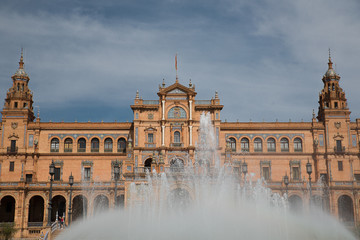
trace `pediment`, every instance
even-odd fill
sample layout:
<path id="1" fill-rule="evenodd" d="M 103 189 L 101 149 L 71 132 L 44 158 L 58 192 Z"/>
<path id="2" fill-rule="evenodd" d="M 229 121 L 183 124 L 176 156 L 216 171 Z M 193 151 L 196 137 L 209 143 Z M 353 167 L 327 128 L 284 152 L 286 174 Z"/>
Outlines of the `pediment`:
<path id="1" fill-rule="evenodd" d="M 159 92 L 158 91 L 158 95 L 176 94 L 183 95 L 191 95 L 195 96 L 196 95 L 196 91 L 195 93 L 194 88 L 190 88 L 183 85 L 177 82 L 165 88 L 161 88 Z"/>

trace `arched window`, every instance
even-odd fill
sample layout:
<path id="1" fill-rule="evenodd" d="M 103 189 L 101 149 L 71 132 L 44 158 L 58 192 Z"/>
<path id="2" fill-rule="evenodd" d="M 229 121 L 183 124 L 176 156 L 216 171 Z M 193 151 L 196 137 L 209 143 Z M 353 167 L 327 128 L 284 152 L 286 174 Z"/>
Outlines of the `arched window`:
<path id="1" fill-rule="evenodd" d="M 73 140 L 70 138 L 66 138 L 64 142 L 64 152 L 72 152 L 73 144 Z"/>
<path id="2" fill-rule="evenodd" d="M 126 151 L 126 140 L 123 138 L 121 138 L 118 140 L 117 147 L 118 152 L 125 153 Z"/>
<path id="3" fill-rule="evenodd" d="M 151 170 L 152 158 L 148 158 L 144 163 L 144 172 L 151 172 Z"/>
<path id="4" fill-rule="evenodd" d="M 99 139 L 97 138 L 93 138 L 91 141 L 91 152 L 99 152 Z"/>
<path id="5" fill-rule="evenodd" d="M 297 152 L 301 152 L 303 151 L 302 144 L 302 140 L 299 138 L 295 138 L 294 141 L 294 151 Z"/>
<path id="6" fill-rule="evenodd" d="M 282 138 L 280 141 L 281 148 L 281 152 L 288 152 L 289 150 L 289 142 L 287 138 Z"/>
<path id="7" fill-rule="evenodd" d="M 230 151 L 236 152 L 236 140 L 235 139 L 231 137 L 230 139 L 229 137 L 229 141 L 228 141 L 230 149 L 232 150 Z"/>
<path id="8" fill-rule="evenodd" d="M 113 150 L 113 142 L 111 138 L 106 138 L 104 142 L 104 152 L 112 152 Z"/>
<path id="9" fill-rule="evenodd" d="M 179 131 L 175 131 L 174 134 L 174 143 L 180 143 L 181 142 L 180 139 L 180 132 Z"/>
<path id="10" fill-rule="evenodd" d="M 53 138 L 51 141 L 51 152 L 59 152 L 59 139 L 57 138 Z"/>
<path id="11" fill-rule="evenodd" d="M 249 152 L 249 140 L 246 138 L 242 138 L 241 141 L 241 152 Z"/>
<path id="12" fill-rule="evenodd" d="M 86 150 L 86 140 L 84 138 L 80 138 L 78 141 L 77 148 L 78 146 L 78 152 L 85 152 Z"/>
<path id="13" fill-rule="evenodd" d="M 255 138 L 254 143 L 254 151 L 257 152 L 262 152 L 262 142 L 261 138 Z"/>
<path id="14" fill-rule="evenodd" d="M 267 148 L 268 152 L 275 152 L 276 150 L 276 143 L 274 138 L 269 138 L 267 141 Z"/>

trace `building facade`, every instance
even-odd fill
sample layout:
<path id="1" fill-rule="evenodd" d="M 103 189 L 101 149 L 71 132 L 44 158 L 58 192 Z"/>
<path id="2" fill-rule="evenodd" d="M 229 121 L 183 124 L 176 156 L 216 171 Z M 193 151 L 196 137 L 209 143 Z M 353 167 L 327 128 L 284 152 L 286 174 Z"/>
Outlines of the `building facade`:
<path id="1" fill-rule="evenodd" d="M 21 56 L 18 69 L 12 77 L 12 85 L 7 92 L 0 125 L 0 222 L 13 222 L 19 230 L 16 234 L 20 237 L 37 237 L 49 222 L 49 200 L 51 195 L 52 209 L 50 219 L 53 223 L 58 216 L 70 216 L 74 222 L 79 218 L 93 215 L 105 208 L 111 208 L 117 205 L 127 207 L 127 190 L 130 183 L 144 181 L 146 170 L 161 172 L 181 173 L 184 166 L 194 164 L 196 143 L 199 135 L 200 116 L 203 112 L 210 113 L 221 163 L 229 163 L 241 179 L 243 162 L 247 162 L 248 172 L 254 173 L 256 178 L 263 178 L 274 192 L 282 194 L 288 192 L 290 207 L 299 210 L 308 208 L 311 194 L 312 202 L 335 216 L 341 221 L 351 224 L 359 223 L 360 160 L 359 155 L 360 119 L 350 122 L 350 112 L 344 92 L 339 84 L 340 76 L 334 71 L 330 56 L 327 70 L 322 79 L 324 86 L 319 95 L 319 107 L 317 116 L 313 113 L 312 122 L 221 122 L 220 117 L 222 107 L 217 92 L 211 100 L 198 100 L 194 85 L 190 82 L 187 86 L 180 84 L 177 77 L 174 84 L 166 86 L 164 82 L 160 85 L 156 100 L 143 100 L 137 93 L 132 106 L 134 116 L 132 122 L 96 122 L 41 122 L 39 115 L 34 115 L 32 94 L 29 88 L 29 78 L 24 69 L 23 57 Z M 55 164 L 51 192 L 49 169 L 51 163 Z M 312 166 L 310 194 L 309 176 L 306 167 L 308 162 Z M 115 183 L 115 170 L 119 164 L 120 168 L 119 178 Z M 69 181 L 70 174 L 74 177 L 74 184 L 70 188 Z M 210 161 L 208 168 L 214 167 Z M 284 181 L 284 177 L 289 179 L 288 183 Z"/>

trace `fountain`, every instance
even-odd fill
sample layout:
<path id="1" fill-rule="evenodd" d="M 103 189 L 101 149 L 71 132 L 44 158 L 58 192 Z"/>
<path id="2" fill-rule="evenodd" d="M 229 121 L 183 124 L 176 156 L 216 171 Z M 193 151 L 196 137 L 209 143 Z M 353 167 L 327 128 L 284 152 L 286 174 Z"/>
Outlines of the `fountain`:
<path id="1" fill-rule="evenodd" d="M 179 171 L 173 171 L 169 173 L 147 173 L 147 182 L 139 183 L 132 183 L 126 192 L 127 204 L 126 209 L 118 209 L 109 211 L 84 221 L 74 222 L 72 226 L 57 239 L 124 239 L 133 240 L 142 239 L 153 240 L 216 239 L 287 239 L 291 240 L 304 239 L 356 239 L 353 235 L 335 219 L 319 210 L 312 209 L 311 213 L 293 213 L 288 210 L 287 197 L 272 193 L 261 180 L 251 182 L 251 174 L 248 175 L 245 181 L 234 174 L 229 166 L 225 165 L 221 166 L 219 157 L 216 152 L 216 141 L 210 119 L 210 115 L 202 114 L 200 124 L 200 135 L 194 164 L 188 164 Z M 210 165 L 215 167 L 209 169 Z"/>

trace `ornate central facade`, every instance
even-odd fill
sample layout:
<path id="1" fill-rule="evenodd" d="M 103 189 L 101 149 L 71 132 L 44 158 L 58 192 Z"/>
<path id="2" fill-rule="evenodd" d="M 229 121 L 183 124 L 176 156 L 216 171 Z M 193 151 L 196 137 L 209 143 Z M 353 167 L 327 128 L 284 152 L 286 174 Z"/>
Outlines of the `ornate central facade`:
<path id="1" fill-rule="evenodd" d="M 34 116 L 32 95 L 28 85 L 30 79 L 24 69 L 23 57 L 21 56 L 19 68 L 12 77 L 12 85 L 7 93 L 2 113 L 0 128 L 0 222 L 14 222 L 18 237 L 37 237 L 48 223 L 48 207 L 50 192 L 52 196 L 51 223 L 59 216 L 72 216 L 72 221 L 93 215 L 105 208 L 112 208 L 116 205 L 126 207 L 128 186 L 131 182 L 143 182 L 146 170 L 180 175 L 185 166 L 194 164 L 194 157 L 199 135 L 200 116 L 203 112 L 210 113 L 221 163 L 229 163 L 236 175 L 243 179 L 242 166 L 247 163 L 249 173 L 254 173 L 256 178 L 263 178 L 274 192 L 284 194 L 287 190 L 291 209 L 299 211 L 307 211 L 310 197 L 308 174 L 305 164 L 310 163 L 312 167 L 311 179 L 312 187 L 311 195 L 312 203 L 331 213 L 342 221 L 350 224 L 359 223 L 359 194 L 360 186 L 359 134 L 360 119 L 350 122 L 350 112 L 344 92 L 339 84 L 340 78 L 335 72 L 329 56 L 328 69 L 322 79 L 324 86 L 319 95 L 319 107 L 317 118 L 313 112 L 312 122 L 221 122 L 220 115 L 223 107 L 217 94 L 210 100 L 198 100 L 194 85 L 190 82 L 187 86 L 180 84 L 177 78 L 174 84 L 166 86 L 164 82 L 160 85 L 156 100 L 143 100 L 137 94 L 131 107 L 134 115 L 132 123 L 50 122 L 42 122 L 39 116 Z M 49 164 L 54 163 L 52 191 L 50 191 Z M 120 175 L 115 188 L 114 171 L 119 163 Z M 70 192 L 69 177 L 72 173 L 74 183 Z M 284 183 L 284 176 L 289 179 L 289 183 Z M 210 162 L 208 167 L 212 168 L 214 163 Z"/>

